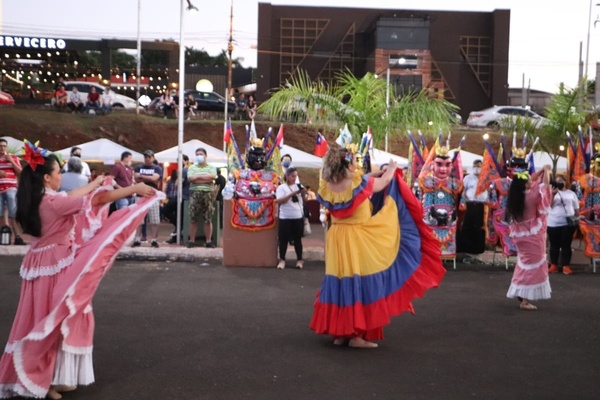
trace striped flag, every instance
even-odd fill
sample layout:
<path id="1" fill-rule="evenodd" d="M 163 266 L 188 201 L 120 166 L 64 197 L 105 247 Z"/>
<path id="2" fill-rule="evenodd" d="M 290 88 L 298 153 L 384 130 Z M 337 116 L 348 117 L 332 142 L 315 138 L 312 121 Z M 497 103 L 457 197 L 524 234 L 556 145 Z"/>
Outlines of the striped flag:
<path id="1" fill-rule="evenodd" d="M 318 131 L 314 150 L 314 155 L 319 157 L 323 157 L 327 152 L 329 148 L 328 143 L 324 136 L 319 132 Z"/>

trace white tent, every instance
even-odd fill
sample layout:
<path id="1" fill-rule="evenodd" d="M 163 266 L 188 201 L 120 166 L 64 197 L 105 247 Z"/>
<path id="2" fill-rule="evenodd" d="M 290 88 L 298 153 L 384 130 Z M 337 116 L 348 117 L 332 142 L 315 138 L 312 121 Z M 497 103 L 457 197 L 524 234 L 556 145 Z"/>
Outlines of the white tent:
<path id="1" fill-rule="evenodd" d="M 281 155 L 289 154 L 292 159 L 292 165 L 297 168 L 322 168 L 322 158 L 316 156 L 306 152 L 297 149 L 287 145 L 283 145 L 280 150 Z"/>
<path id="2" fill-rule="evenodd" d="M 60 154 L 65 161 L 70 157 L 71 147 L 79 147 L 82 151 L 82 160 L 88 162 L 101 162 L 108 165 L 111 165 L 120 160 L 121 154 L 126 151 L 130 152 L 132 155 L 132 160 L 136 162 L 143 162 L 143 155 L 119 144 L 104 138 L 95 140 L 56 151 L 54 152 Z"/>
<path id="3" fill-rule="evenodd" d="M 182 152 L 189 157 L 191 161 L 194 161 L 196 149 L 203 148 L 207 151 L 207 162 L 212 165 L 221 167 L 223 166 L 227 166 L 227 153 L 203 142 L 197 139 L 192 139 L 182 144 Z M 178 154 L 178 146 L 175 146 L 154 154 L 156 159 L 160 163 L 168 162 L 173 163 L 177 162 Z"/>
<path id="4" fill-rule="evenodd" d="M 542 151 L 538 151 L 533 154 L 534 163 L 536 171 L 542 169 L 546 165 L 554 166 L 553 165 L 551 157 L 548 153 Z M 568 161 L 566 157 L 560 156 L 558 160 L 557 167 L 557 171 L 567 171 Z"/>
<path id="5" fill-rule="evenodd" d="M 387 164 L 391 159 L 397 162 L 399 167 L 403 167 L 408 165 L 409 161 L 408 159 L 382 150 L 376 149 L 372 149 L 372 158 L 371 163 L 373 167 L 377 166 L 378 167 L 383 164 Z"/>
<path id="6" fill-rule="evenodd" d="M 23 140 L 19 140 L 9 136 L 0 136 L 0 138 L 5 139 L 7 142 L 7 149 L 10 153 L 18 155 L 21 155 L 24 143 Z"/>
<path id="7" fill-rule="evenodd" d="M 483 161 L 483 156 L 475 153 L 470 152 L 463 150 L 460 151 L 462 166 L 463 170 L 467 170 L 467 174 L 472 172 L 473 161 L 478 160 Z"/>

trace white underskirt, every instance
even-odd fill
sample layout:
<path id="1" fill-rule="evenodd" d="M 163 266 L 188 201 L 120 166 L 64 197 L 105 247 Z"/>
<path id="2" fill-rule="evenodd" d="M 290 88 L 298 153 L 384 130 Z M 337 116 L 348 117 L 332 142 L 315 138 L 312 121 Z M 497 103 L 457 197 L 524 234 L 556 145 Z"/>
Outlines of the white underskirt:
<path id="1" fill-rule="evenodd" d="M 53 378 L 52 385 L 64 385 L 71 386 L 88 385 L 94 382 L 94 376 L 92 355 L 91 351 L 84 354 L 77 354 L 66 352 L 62 349 L 59 349 L 57 355 Z"/>

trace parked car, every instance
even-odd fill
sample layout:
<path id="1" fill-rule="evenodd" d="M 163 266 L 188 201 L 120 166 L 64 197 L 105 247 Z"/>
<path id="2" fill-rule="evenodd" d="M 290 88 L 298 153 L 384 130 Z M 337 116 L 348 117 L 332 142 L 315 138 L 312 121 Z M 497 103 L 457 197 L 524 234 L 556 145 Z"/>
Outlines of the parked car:
<path id="1" fill-rule="evenodd" d="M 187 98 L 190 93 L 192 93 L 198 105 L 196 110 L 205 111 L 210 111 L 223 112 L 225 104 L 225 98 L 221 95 L 215 92 L 206 92 L 195 90 L 188 89 L 184 92 L 184 96 Z M 227 105 L 228 113 L 231 114 L 235 111 L 235 102 L 229 101 L 228 100 Z M 178 101 L 178 95 L 172 96 L 177 103 Z"/>
<path id="2" fill-rule="evenodd" d="M 89 92 L 91 87 L 95 87 L 97 92 L 103 95 L 106 87 L 96 83 L 91 82 L 77 81 L 64 81 L 68 99 L 72 91 L 73 87 L 77 87 L 79 92 L 81 93 L 84 100 Z M 136 109 L 137 105 L 136 100 L 124 95 L 119 94 L 112 90 L 113 102 L 112 107 L 115 108 L 121 107 L 127 109 Z M 54 99 L 52 99 L 52 104 L 54 104 Z"/>
<path id="3" fill-rule="evenodd" d="M 8 93 L 1 91 L 0 92 L 0 105 L 14 105 L 15 102 L 13 96 Z"/>
<path id="4" fill-rule="evenodd" d="M 536 126 L 546 124 L 548 120 L 536 113 L 526 108 L 517 106 L 495 106 L 479 111 L 474 111 L 469 114 L 466 124 L 471 127 L 493 127 L 498 126 L 501 120 L 505 118 L 511 118 L 515 120 L 518 118 L 529 118 L 535 121 Z"/>

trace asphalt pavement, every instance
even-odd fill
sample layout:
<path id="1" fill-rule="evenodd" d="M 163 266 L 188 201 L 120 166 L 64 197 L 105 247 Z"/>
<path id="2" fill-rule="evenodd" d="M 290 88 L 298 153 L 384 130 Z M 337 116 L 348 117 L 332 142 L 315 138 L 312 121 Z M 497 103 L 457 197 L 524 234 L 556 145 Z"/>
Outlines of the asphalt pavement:
<path id="1" fill-rule="evenodd" d="M 505 297 L 512 273 L 502 266 L 470 265 L 449 271 L 439 288 L 414 301 L 416 315 L 404 314 L 392 320 L 378 349 L 357 349 L 333 346 L 329 337 L 314 334 L 308 327 L 315 295 L 323 276 L 324 266 L 321 261 L 308 261 L 303 270 L 292 269 L 223 267 L 220 259 L 210 257 L 192 262 L 146 261 L 117 261 L 100 286 L 94 300 L 96 326 L 94 351 L 96 383 L 64 395 L 64 399 L 119 400 L 138 399 L 303 399 L 596 399 L 600 398 L 600 274 L 583 271 L 571 276 L 551 275 L 553 299 L 537 303 L 539 311 L 519 311 L 517 301 Z M 2 256 L 0 264 L 0 342 L 5 343 L 18 301 L 20 282 L 18 272 L 21 256 Z"/>

